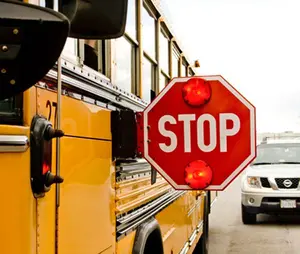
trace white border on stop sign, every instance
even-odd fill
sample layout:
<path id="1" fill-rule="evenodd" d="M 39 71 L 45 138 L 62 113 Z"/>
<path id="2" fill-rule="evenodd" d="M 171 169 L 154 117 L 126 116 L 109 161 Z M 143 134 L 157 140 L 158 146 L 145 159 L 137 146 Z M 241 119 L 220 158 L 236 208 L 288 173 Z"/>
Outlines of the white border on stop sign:
<path id="1" fill-rule="evenodd" d="M 256 140 L 255 117 L 255 108 L 236 90 L 220 75 L 213 75 L 211 76 L 179 77 L 172 79 L 170 82 L 144 111 L 144 157 L 151 165 L 155 167 L 164 178 L 172 185 L 177 189 L 186 190 L 192 190 L 188 185 L 178 185 L 166 174 L 164 172 L 154 160 L 149 156 L 148 151 L 148 134 L 147 130 L 148 122 L 148 113 L 173 86 L 176 82 L 185 82 L 192 78 L 198 77 L 204 79 L 208 81 L 219 81 L 225 87 L 250 110 L 250 142 L 251 152 L 249 156 L 240 164 L 238 168 L 234 170 L 232 174 L 220 185 L 211 185 L 206 188 L 208 190 L 222 190 L 228 186 L 241 171 L 255 158 L 256 152 L 256 146 L 255 144 Z"/>

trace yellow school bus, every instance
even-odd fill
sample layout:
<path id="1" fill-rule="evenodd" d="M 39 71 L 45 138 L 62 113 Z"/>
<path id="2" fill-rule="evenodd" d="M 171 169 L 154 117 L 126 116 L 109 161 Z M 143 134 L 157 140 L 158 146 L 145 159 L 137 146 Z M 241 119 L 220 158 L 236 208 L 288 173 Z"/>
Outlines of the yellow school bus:
<path id="1" fill-rule="evenodd" d="M 159 1 L 128 0 L 127 28 L 123 37 L 106 40 L 93 40 L 68 38 L 60 59 L 44 78 L 24 92 L 7 99 L 0 101 L 0 170 L 2 174 L 0 223 L 1 253 L 10 254 L 93 254 L 119 253 L 123 254 L 136 253 L 207 253 L 208 226 L 210 209 L 217 196 L 215 191 L 176 191 L 143 159 L 132 158 L 119 155 L 132 145 L 126 136 L 130 131 L 131 122 L 117 117 L 112 117 L 112 112 L 142 111 L 153 98 L 174 76 L 193 76 L 195 64 L 187 58 L 179 45 L 185 41 L 177 39 L 160 7 Z M 28 0 L 29 3 L 45 6 L 45 0 Z M 62 84 L 61 97 L 57 97 L 58 89 L 58 80 Z"/>

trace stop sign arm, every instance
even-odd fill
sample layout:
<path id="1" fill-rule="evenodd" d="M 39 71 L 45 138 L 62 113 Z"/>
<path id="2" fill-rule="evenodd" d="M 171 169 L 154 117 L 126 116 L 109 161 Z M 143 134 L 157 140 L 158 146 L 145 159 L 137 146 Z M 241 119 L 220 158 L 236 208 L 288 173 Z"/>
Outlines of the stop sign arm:
<path id="1" fill-rule="evenodd" d="M 144 157 L 144 121 L 143 116 L 144 116 L 143 112 L 138 112 L 137 114 L 136 112 L 136 116 L 137 134 L 136 132 L 137 138 L 137 156 L 141 158 Z"/>

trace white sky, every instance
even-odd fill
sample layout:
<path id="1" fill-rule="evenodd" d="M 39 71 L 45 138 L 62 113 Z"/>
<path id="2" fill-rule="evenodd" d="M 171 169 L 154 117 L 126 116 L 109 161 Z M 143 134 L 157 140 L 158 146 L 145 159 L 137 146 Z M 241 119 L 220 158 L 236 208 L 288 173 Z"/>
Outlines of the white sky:
<path id="1" fill-rule="evenodd" d="M 168 4 L 170 19 L 177 38 L 181 40 L 184 50 L 192 60 L 199 59 L 201 66 L 197 74 L 221 74 L 245 96 L 257 109 L 257 131 L 273 131 L 300 130 L 300 81 L 297 75 L 300 71 L 300 17 L 299 13 L 300 7 L 300 0 L 161 0 Z"/>

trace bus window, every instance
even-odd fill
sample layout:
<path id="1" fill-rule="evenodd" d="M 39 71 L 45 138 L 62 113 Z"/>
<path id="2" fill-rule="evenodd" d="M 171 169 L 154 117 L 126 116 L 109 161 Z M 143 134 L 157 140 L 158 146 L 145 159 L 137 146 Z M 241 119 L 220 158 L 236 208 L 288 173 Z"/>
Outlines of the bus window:
<path id="1" fill-rule="evenodd" d="M 154 74 L 154 66 L 151 61 L 144 57 L 143 70 L 143 83 L 142 90 L 143 88 L 142 95 L 142 99 L 148 103 L 152 102 L 151 101 L 151 90 L 155 90 L 154 83 L 155 85 Z"/>
<path id="2" fill-rule="evenodd" d="M 19 95 L 14 97 L 2 100 L 0 100 L 0 124 L 16 124 L 14 125 L 22 124 L 22 97 L 23 96 Z"/>
<path id="3" fill-rule="evenodd" d="M 85 40 L 84 49 L 84 64 L 89 67 L 105 75 L 104 71 L 104 67 L 105 47 L 105 41 L 91 40 Z"/>
<path id="4" fill-rule="evenodd" d="M 95 70 L 98 70 L 98 48 L 97 41 L 95 40 L 87 40 L 85 41 L 84 50 L 84 64 L 91 68 Z"/>

